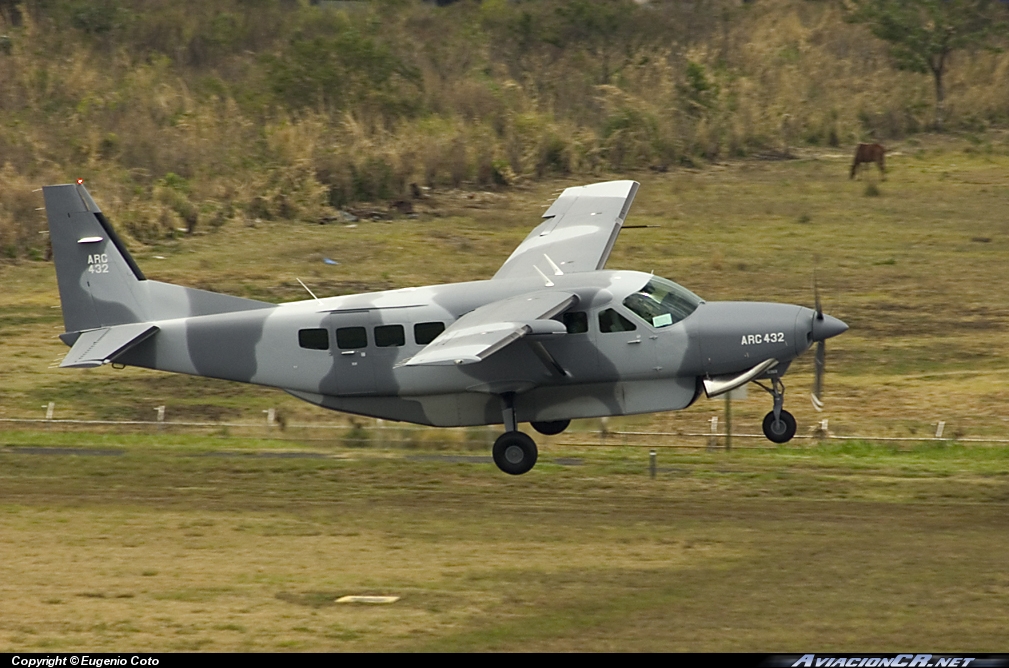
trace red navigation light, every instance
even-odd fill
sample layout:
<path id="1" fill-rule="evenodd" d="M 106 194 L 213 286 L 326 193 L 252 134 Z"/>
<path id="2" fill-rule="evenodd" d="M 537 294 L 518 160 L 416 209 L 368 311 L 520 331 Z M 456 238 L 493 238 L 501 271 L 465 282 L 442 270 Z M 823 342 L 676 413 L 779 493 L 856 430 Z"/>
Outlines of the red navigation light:
<path id="1" fill-rule="evenodd" d="M 84 181 L 82 178 L 78 178 L 76 181 L 76 182 L 78 185 L 82 185 Z"/>

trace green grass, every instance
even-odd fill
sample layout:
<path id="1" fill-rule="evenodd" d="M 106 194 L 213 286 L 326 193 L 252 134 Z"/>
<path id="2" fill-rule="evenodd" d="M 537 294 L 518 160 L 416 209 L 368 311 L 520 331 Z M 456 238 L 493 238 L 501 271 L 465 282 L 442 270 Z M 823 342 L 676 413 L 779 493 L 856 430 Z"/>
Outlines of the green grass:
<path id="1" fill-rule="evenodd" d="M 0 619 L 0 648 L 20 651 L 54 646 L 86 651 L 173 650 L 699 650 L 774 651 L 804 643 L 835 651 L 859 643 L 880 647 L 926 644 L 938 651 L 999 651 L 1008 619 L 1009 583 L 1004 574 L 1009 498 L 1009 460 L 1002 449 L 921 446 L 901 450 L 860 443 L 834 447 L 724 453 L 662 453 L 657 479 L 649 479 L 644 452 L 597 448 L 582 467 L 541 466 L 522 478 L 507 478 L 489 464 L 413 461 L 394 453 L 330 450 L 326 459 L 273 459 L 209 456 L 222 445 L 215 438 L 176 444 L 165 437 L 122 439 L 128 452 L 116 457 L 37 455 L 6 448 L 0 455 L 4 578 L 0 594 L 19 615 Z M 392 594 L 402 599 L 385 607 L 334 603 L 344 594 Z M 232 438 L 228 451 L 260 451 L 271 443 Z"/>

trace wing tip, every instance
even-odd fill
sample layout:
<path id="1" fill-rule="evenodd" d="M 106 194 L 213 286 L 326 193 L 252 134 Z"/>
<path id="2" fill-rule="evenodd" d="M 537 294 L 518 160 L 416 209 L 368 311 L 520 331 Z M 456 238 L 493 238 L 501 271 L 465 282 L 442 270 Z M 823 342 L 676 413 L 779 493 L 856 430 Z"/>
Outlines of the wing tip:
<path id="1" fill-rule="evenodd" d="M 640 186 L 639 182 L 632 180 L 614 180 L 569 187 L 562 193 L 560 197 L 564 197 L 570 193 L 570 196 L 582 196 L 589 195 L 599 197 L 627 197 Z"/>

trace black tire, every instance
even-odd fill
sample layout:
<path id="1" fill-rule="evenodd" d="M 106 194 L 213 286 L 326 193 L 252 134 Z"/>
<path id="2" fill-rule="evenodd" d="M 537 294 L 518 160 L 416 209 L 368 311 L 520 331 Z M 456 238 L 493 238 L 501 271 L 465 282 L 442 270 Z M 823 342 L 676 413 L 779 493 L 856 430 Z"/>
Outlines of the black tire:
<path id="1" fill-rule="evenodd" d="M 796 420 L 788 411 L 782 410 L 780 414 L 780 420 L 776 423 L 773 411 L 768 413 L 763 420 L 763 431 L 765 435 L 770 441 L 781 444 L 790 441 L 795 435 L 797 428 Z"/>
<path id="2" fill-rule="evenodd" d="M 537 461 L 538 450 L 534 440 L 522 432 L 514 431 L 502 434 L 495 442 L 493 448 L 493 456 L 495 463 L 501 471 L 513 475 L 521 475 L 531 470 Z"/>
<path id="3" fill-rule="evenodd" d="M 559 421 L 539 422 L 530 422 L 531 426 L 539 433 L 545 435 L 556 435 L 562 433 L 570 424 L 570 420 L 557 420 Z"/>

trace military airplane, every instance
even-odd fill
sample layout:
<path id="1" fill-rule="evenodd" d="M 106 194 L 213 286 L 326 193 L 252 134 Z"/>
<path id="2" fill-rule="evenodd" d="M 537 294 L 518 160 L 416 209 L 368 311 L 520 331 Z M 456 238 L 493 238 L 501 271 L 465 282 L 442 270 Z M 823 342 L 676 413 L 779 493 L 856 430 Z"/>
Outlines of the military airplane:
<path id="1" fill-rule="evenodd" d="M 503 472 L 519 475 L 532 469 L 538 453 L 534 439 L 517 429 L 520 421 L 547 435 L 562 433 L 572 419 L 676 410 L 690 406 L 704 391 L 710 398 L 754 381 L 772 395 L 773 407 L 763 421 L 763 432 L 774 443 L 788 442 L 796 432 L 795 418 L 783 408 L 783 376 L 791 361 L 817 342 L 816 404 L 819 400 L 824 341 L 847 330 L 847 324 L 816 309 L 776 303 L 706 301 L 675 282 L 647 273 L 603 269 L 640 184 L 625 180 L 567 188 L 491 279 L 273 304 L 148 280 L 81 181 L 43 188 L 65 328 L 60 337 L 70 348 L 60 367 L 95 367 L 112 363 L 277 387 L 312 404 L 342 412 L 441 427 L 504 424 L 504 432 L 493 445 L 494 461 Z"/>

